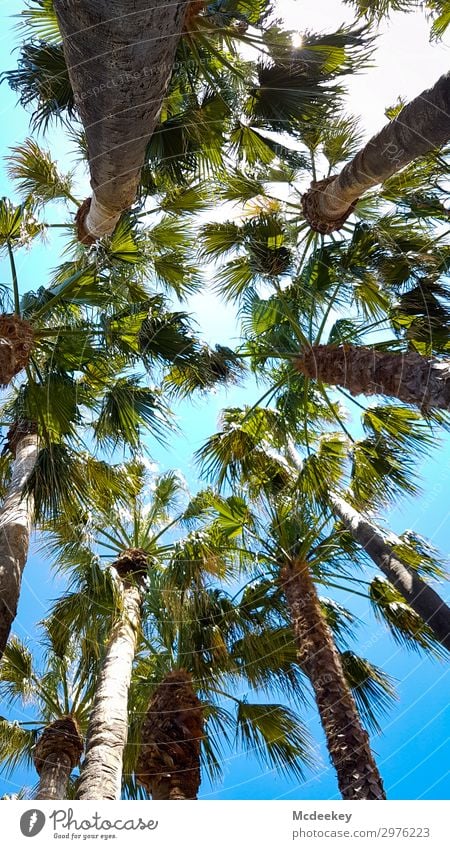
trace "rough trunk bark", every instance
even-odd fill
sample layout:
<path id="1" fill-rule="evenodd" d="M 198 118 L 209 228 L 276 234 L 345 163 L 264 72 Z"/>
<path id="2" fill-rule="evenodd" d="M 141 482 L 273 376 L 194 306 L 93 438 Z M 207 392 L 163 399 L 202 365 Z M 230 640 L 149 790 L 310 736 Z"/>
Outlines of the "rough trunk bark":
<path id="1" fill-rule="evenodd" d="M 395 119 L 387 124 L 343 169 L 339 175 L 312 183 L 310 189 L 301 199 L 305 216 L 313 229 L 324 234 L 338 230 L 344 223 L 362 194 L 375 185 L 381 183 L 415 159 L 441 146 L 450 139 L 450 73 L 441 77 L 431 89 L 426 90 L 404 107 Z"/>
<path id="2" fill-rule="evenodd" d="M 31 498 L 22 498 L 23 488 L 35 465 L 39 450 L 37 434 L 28 433 L 19 438 L 15 447 L 15 456 L 12 472 L 12 476 L 0 515 L 0 658 L 4 651 L 17 610 L 23 570 L 27 560 L 33 513 L 33 502 Z"/>
<path id="3" fill-rule="evenodd" d="M 38 791 L 34 799 L 49 800 L 62 800 L 66 798 L 68 781 L 72 770 L 70 758 L 67 754 L 60 752 L 54 754 L 47 759 L 41 771 Z"/>
<path id="4" fill-rule="evenodd" d="M 423 357 L 415 352 L 397 353 L 385 352 L 361 346 L 346 344 L 340 346 L 328 345 L 315 346 L 302 353 L 295 361 L 296 368 L 307 377 L 345 388 L 353 395 L 383 395 L 397 398 L 405 403 L 413 405 L 425 411 L 430 408 L 450 409 L 450 362 Z"/>
<path id="5" fill-rule="evenodd" d="M 194 691 L 191 676 L 185 670 L 179 669 L 168 674 L 158 687 L 150 702 L 141 732 L 141 744 L 136 773 L 138 780 L 152 796 L 154 800 L 173 800 L 196 799 L 201 780 L 200 765 L 200 751 L 203 734 L 203 715 L 201 702 Z"/>
<path id="6" fill-rule="evenodd" d="M 329 497 L 330 503 L 335 514 L 343 523 L 355 539 L 365 550 L 372 560 L 401 594 L 411 607 L 424 621 L 432 630 L 436 638 L 450 651 L 450 608 L 432 587 L 425 583 L 419 575 L 396 556 L 390 545 L 386 543 L 380 529 L 353 508 L 336 494 L 330 493 Z"/>
<path id="7" fill-rule="evenodd" d="M 323 615 L 308 565 L 302 562 L 293 561 L 283 566 L 280 576 L 292 618 L 292 623 L 301 665 L 308 675 L 315 693 L 316 701 L 325 735 L 330 756 L 336 770 L 339 788 L 343 798 L 347 800 L 373 800 L 386 798 L 382 782 L 370 748 L 368 734 L 362 727 L 355 703 L 344 676 L 340 659 L 329 628 Z"/>
<path id="8" fill-rule="evenodd" d="M 127 740 L 128 720 L 127 704 L 132 668 L 141 616 L 141 596 L 139 586 L 124 581 L 123 609 L 120 620 L 113 628 L 100 673 L 86 739 L 86 754 L 81 768 L 77 794 L 77 799 L 120 799 L 123 751 Z"/>
<path id="9" fill-rule="evenodd" d="M 198 795 L 192 796 L 185 796 L 178 785 L 172 781 L 172 777 L 166 780 L 162 779 L 153 785 L 153 791 L 151 794 L 153 800 L 165 800 L 196 800 Z"/>
<path id="10" fill-rule="evenodd" d="M 36 799 L 59 800 L 65 799 L 67 794 L 67 786 L 72 770 L 78 765 L 83 748 L 83 742 L 76 721 L 71 716 L 65 716 L 49 725 L 44 731 L 34 748 L 33 757 L 35 767 L 40 777 L 38 792 L 35 797 Z"/>
<path id="11" fill-rule="evenodd" d="M 93 196 L 80 207 L 78 219 L 79 238 L 88 244 L 113 231 L 121 213 L 132 205 L 135 199 L 148 141 L 154 131 L 169 82 L 188 4 L 187 0 L 169 3 L 163 0 L 79 0 L 53 0 L 63 38 L 64 50 L 76 105 L 86 132 Z"/>

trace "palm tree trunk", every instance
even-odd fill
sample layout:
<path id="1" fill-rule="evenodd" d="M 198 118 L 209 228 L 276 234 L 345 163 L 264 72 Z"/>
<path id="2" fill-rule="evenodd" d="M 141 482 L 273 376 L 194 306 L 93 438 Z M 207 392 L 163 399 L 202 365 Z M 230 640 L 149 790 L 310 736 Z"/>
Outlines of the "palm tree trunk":
<path id="1" fill-rule="evenodd" d="M 58 800 L 66 799 L 67 793 L 67 787 L 71 772 L 78 765 L 83 748 L 83 742 L 76 723 L 72 717 L 66 716 L 54 722 L 45 729 L 33 751 L 33 758 L 36 769 L 40 776 L 39 787 L 35 799 Z"/>
<path id="2" fill-rule="evenodd" d="M 203 716 L 201 703 L 194 691 L 190 674 L 180 668 L 168 674 L 158 687 L 150 702 L 141 732 L 141 744 L 136 773 L 139 783 L 143 785 L 155 800 L 196 800 L 201 779 L 200 766 L 200 750 L 203 733 Z"/>
<path id="3" fill-rule="evenodd" d="M 450 409 L 450 362 L 423 357 L 416 352 L 396 353 L 379 351 L 368 347 L 345 344 L 340 346 L 328 345 L 317 345 L 305 351 L 295 361 L 296 368 L 307 377 L 329 384 L 343 387 L 353 395 L 382 395 L 394 397 L 405 403 L 416 406 L 423 410 L 431 408 Z"/>
<path id="4" fill-rule="evenodd" d="M 122 212 L 130 207 L 135 200 L 147 144 L 154 131 L 171 75 L 178 42 L 181 35 L 188 4 L 187 0 L 168 3 L 163 0 L 79 0 L 53 0 L 63 39 L 64 51 L 76 105 L 86 132 L 93 196 L 79 208 L 78 223 L 79 238 L 89 244 L 106 234 L 111 234 Z"/>
<path id="5" fill-rule="evenodd" d="M 41 772 L 38 791 L 35 796 L 35 799 L 48 800 L 62 800 L 66 798 L 68 781 L 72 770 L 71 762 L 69 756 L 61 751 L 52 755 L 47 758 Z"/>
<path id="6" fill-rule="evenodd" d="M 450 608 L 432 587 L 425 583 L 420 576 L 397 557 L 393 551 L 391 546 L 385 542 L 382 532 L 371 522 L 359 513 L 341 498 L 334 493 L 330 493 L 329 498 L 333 510 L 358 543 L 363 547 L 369 556 L 412 608 L 432 630 L 436 638 L 450 651 Z"/>
<path id="7" fill-rule="evenodd" d="M 162 779 L 157 783 L 155 783 L 152 795 L 152 800 L 196 800 L 198 795 L 192 796 L 185 796 L 179 786 L 173 784 L 172 776 L 170 776 L 169 780 L 165 781 Z"/>
<path id="8" fill-rule="evenodd" d="M 314 691 L 330 756 L 336 770 L 339 788 L 343 798 L 347 800 L 372 800 L 385 798 L 382 781 L 372 754 L 367 733 L 363 728 L 351 693 L 345 679 L 339 655 L 321 609 L 320 603 L 308 564 L 292 560 L 282 568 L 280 577 L 292 618 L 292 625 L 297 645 L 300 664 L 309 677 Z"/>
<path id="9" fill-rule="evenodd" d="M 338 230 L 345 222 L 361 195 L 375 185 L 381 183 L 415 159 L 439 147 L 450 139 L 450 73 L 441 77 L 432 88 L 424 91 L 410 103 L 404 107 L 395 119 L 387 124 L 378 134 L 371 138 L 364 148 L 343 169 L 339 175 L 312 183 L 310 189 L 302 198 L 302 206 L 305 217 L 313 229 L 324 234 Z"/>
<path id="10" fill-rule="evenodd" d="M 81 768 L 77 794 L 78 799 L 101 799 L 114 800 L 121 798 L 122 761 L 124 748 L 127 740 L 128 720 L 128 695 L 139 627 L 141 620 L 141 595 L 139 586 L 124 580 L 123 601 L 123 608 L 120 619 L 113 628 L 99 677 L 86 739 L 86 754 Z"/>
<path id="11" fill-rule="evenodd" d="M 37 461 L 39 447 L 37 433 L 24 432 L 17 440 L 14 446 L 15 457 L 12 469 L 12 476 L 0 514 L 0 658 L 5 648 L 17 610 L 23 570 L 27 559 L 34 507 L 32 497 L 22 497 L 22 491 Z"/>

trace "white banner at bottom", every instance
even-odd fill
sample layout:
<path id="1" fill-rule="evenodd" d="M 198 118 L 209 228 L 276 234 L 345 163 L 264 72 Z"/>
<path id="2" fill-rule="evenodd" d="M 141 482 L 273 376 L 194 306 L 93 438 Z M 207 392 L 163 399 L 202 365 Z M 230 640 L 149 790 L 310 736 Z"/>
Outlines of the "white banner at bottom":
<path id="1" fill-rule="evenodd" d="M 4 801 L 1 807 L 2 845 L 44 847 L 76 845 L 106 845 L 123 849 L 131 843 L 134 849 L 141 846 L 147 849 L 170 849 L 181 846 L 185 849 L 245 849 L 284 849 L 284 847 L 326 849 L 379 846 L 386 849 L 403 846 L 432 849 L 450 846 L 449 827 L 449 803 L 438 801 L 336 802 L 308 801 L 189 801 L 180 803 L 152 801 L 136 802 L 64 802 Z"/>

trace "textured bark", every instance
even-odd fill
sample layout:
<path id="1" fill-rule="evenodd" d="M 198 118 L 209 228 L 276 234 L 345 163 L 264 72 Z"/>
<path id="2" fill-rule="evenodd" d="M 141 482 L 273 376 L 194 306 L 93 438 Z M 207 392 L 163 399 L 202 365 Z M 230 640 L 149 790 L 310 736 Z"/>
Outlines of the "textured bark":
<path id="1" fill-rule="evenodd" d="M 425 411 L 430 408 L 450 409 L 450 362 L 424 357 L 415 352 L 399 353 L 384 352 L 361 346 L 346 344 L 340 346 L 328 345 L 315 346 L 302 353 L 295 361 L 296 368 L 307 377 L 345 388 L 353 395 L 383 395 L 397 398 L 403 402 L 416 406 Z"/>
<path id="2" fill-rule="evenodd" d="M 77 794 L 77 799 L 120 799 L 121 793 L 122 763 L 123 751 L 127 740 L 128 722 L 128 694 L 141 616 L 141 596 L 140 581 L 144 560 L 147 564 L 146 554 L 138 550 L 129 550 L 114 565 L 123 582 L 123 608 L 120 619 L 113 627 L 100 673 L 86 739 L 86 754 L 81 768 Z"/>
<path id="3" fill-rule="evenodd" d="M 11 481 L 0 514 L 0 658 L 4 651 L 17 610 L 23 570 L 27 559 L 33 514 L 33 498 L 22 498 L 23 488 L 35 465 L 39 450 L 37 433 L 24 433 L 15 444 L 15 458 L 13 464 Z"/>
<path id="4" fill-rule="evenodd" d="M 308 565 L 302 562 L 292 561 L 283 567 L 280 576 L 292 618 L 292 624 L 297 645 L 300 664 L 309 676 L 314 692 L 330 756 L 336 770 L 339 788 L 343 798 L 347 800 L 373 800 L 386 798 L 382 782 L 370 748 L 368 734 L 363 728 L 351 693 L 344 676 L 340 659 L 329 628 L 324 617 Z"/>
<path id="5" fill-rule="evenodd" d="M 15 314 L 2 314 L 0 318 L 0 386 L 8 386 L 13 377 L 17 374 L 28 364 L 30 355 L 34 342 L 34 332 L 30 323 Z"/>
<path id="6" fill-rule="evenodd" d="M 358 543 L 363 547 L 369 556 L 412 608 L 432 630 L 436 638 L 450 651 L 450 608 L 433 588 L 424 582 L 418 574 L 396 556 L 390 545 L 386 542 L 380 529 L 352 507 L 336 494 L 330 493 L 329 498 L 333 510 Z"/>
<path id="7" fill-rule="evenodd" d="M 35 767 L 40 777 L 38 792 L 34 798 L 38 799 L 61 800 L 66 798 L 68 780 L 73 769 L 78 765 L 83 748 L 83 742 L 77 725 L 73 717 L 67 716 L 54 722 L 46 728 L 34 748 L 33 757 Z"/>
<path id="8" fill-rule="evenodd" d="M 145 787 L 155 800 L 196 799 L 201 780 L 200 769 L 200 750 L 203 733 L 203 722 L 202 705 L 193 689 L 191 675 L 184 670 L 180 669 L 168 674 L 157 689 L 150 702 L 141 732 L 141 745 L 136 774 L 139 782 Z"/>
<path id="9" fill-rule="evenodd" d="M 91 203 L 81 209 L 78 222 L 81 239 L 88 243 L 112 232 L 122 212 L 131 206 L 135 199 L 148 141 L 154 132 L 172 71 L 177 45 L 182 32 L 188 1 L 168 3 L 162 0 L 53 0 L 63 38 L 64 50 L 76 105 L 86 132 L 93 195 Z"/>
<path id="10" fill-rule="evenodd" d="M 339 175 L 329 180 L 312 183 L 311 187 L 302 200 L 304 214 L 313 229 L 323 233 L 329 233 L 340 228 L 352 210 L 354 204 L 362 194 L 375 185 L 381 183 L 415 159 L 445 144 L 450 138 L 450 73 L 441 77 L 431 89 L 426 90 L 404 107 L 395 119 L 387 124 L 378 134 L 371 138 L 364 148 L 343 169 Z"/>

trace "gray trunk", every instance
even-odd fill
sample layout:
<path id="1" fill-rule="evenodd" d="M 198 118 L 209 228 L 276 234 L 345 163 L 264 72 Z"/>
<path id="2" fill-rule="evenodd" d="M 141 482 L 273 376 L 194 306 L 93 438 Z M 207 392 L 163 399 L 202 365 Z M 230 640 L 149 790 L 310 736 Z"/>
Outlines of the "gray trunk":
<path id="1" fill-rule="evenodd" d="M 27 559 L 33 514 L 32 498 L 22 498 L 23 487 L 34 468 L 39 451 L 38 436 L 34 434 L 27 434 L 18 441 L 12 472 L 12 477 L 0 515 L 0 658 L 4 651 L 17 610 L 23 570 Z"/>
<path id="2" fill-rule="evenodd" d="M 53 0 L 63 38 L 65 55 L 76 104 L 86 132 L 93 196 L 90 208 L 84 208 L 80 224 L 81 234 L 92 241 L 113 231 L 119 217 L 135 200 L 147 144 L 155 129 L 171 75 L 178 42 L 182 32 L 188 1 L 168 3 L 162 0 L 78 0 Z"/>
<path id="3" fill-rule="evenodd" d="M 413 405 L 424 411 L 431 408 L 450 409 L 450 362 L 424 357 L 415 352 L 397 353 L 380 351 L 362 346 L 346 344 L 341 346 L 329 345 L 318 345 L 302 353 L 295 362 L 296 368 L 306 376 L 331 385 L 337 385 L 346 389 L 353 395 L 382 395 L 396 398 L 405 403 Z"/>
<path id="4" fill-rule="evenodd" d="M 70 756 L 66 753 L 59 752 L 48 757 L 42 767 L 40 775 L 39 787 L 35 799 L 46 800 L 62 800 L 66 798 L 68 781 L 72 770 L 72 762 Z"/>
<path id="5" fill-rule="evenodd" d="M 141 599 L 138 587 L 125 584 L 122 615 L 119 622 L 114 626 L 100 674 L 86 739 L 86 754 L 81 769 L 77 795 L 77 799 L 120 799 L 123 753 L 127 738 L 128 724 L 128 694 L 140 620 Z"/>
<path id="6" fill-rule="evenodd" d="M 385 542 L 382 532 L 379 528 L 359 513 L 340 497 L 335 494 L 331 493 L 329 499 L 333 510 L 358 543 L 362 546 L 373 561 L 404 598 L 411 607 L 432 630 L 437 639 L 450 651 L 450 609 L 434 589 L 423 581 L 420 576 L 397 557 L 389 544 Z"/>
<path id="7" fill-rule="evenodd" d="M 396 118 L 385 126 L 378 134 L 371 138 L 367 144 L 341 172 L 338 176 L 312 185 L 302 201 L 305 216 L 313 228 L 326 234 L 342 226 L 352 207 L 364 192 L 385 180 L 415 159 L 445 144 L 450 138 L 450 73 L 441 77 L 431 89 L 426 90 L 404 107 Z"/>

